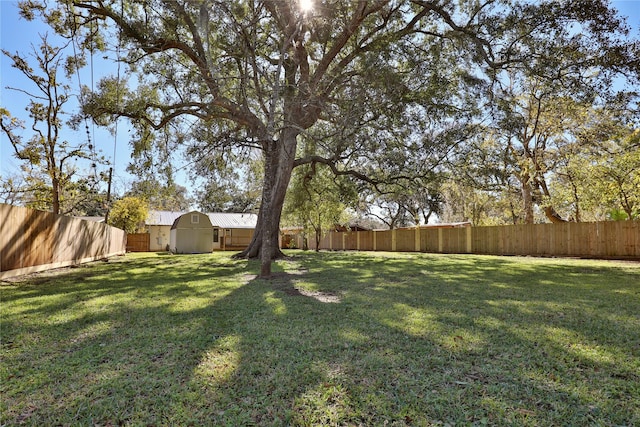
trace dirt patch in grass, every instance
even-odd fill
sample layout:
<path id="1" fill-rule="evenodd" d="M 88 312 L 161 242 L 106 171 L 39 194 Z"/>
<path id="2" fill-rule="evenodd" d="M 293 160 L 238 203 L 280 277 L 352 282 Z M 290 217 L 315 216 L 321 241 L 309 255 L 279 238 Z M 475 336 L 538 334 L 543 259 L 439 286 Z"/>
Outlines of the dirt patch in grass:
<path id="1" fill-rule="evenodd" d="M 273 289 L 284 292 L 286 295 L 296 297 L 305 297 L 312 298 L 323 303 L 341 303 L 341 298 L 338 294 L 330 292 L 315 291 L 306 289 L 298 284 L 302 277 L 308 273 L 308 269 L 297 268 L 286 272 L 277 272 L 272 274 L 268 281 L 272 283 Z"/>
<path id="2" fill-rule="evenodd" d="M 337 303 L 341 302 L 340 296 L 330 293 L 310 291 L 304 289 L 300 289 L 295 287 L 288 287 L 283 289 L 282 289 L 287 295 L 292 296 L 300 296 L 309 297 L 323 303 Z"/>
<path id="3" fill-rule="evenodd" d="M 19 283 L 27 283 L 33 285 L 41 285 L 54 280 L 58 278 L 69 274 L 80 267 L 79 265 L 74 265 L 70 266 L 64 267 L 38 272 L 30 273 L 22 275 L 5 278 L 0 281 L 0 286 L 3 285 Z M 81 276 L 77 276 L 81 279 Z"/>
<path id="4" fill-rule="evenodd" d="M 9 285 L 17 283 L 27 283 L 33 285 L 41 285 L 61 277 L 67 277 L 68 275 L 76 273 L 75 277 L 82 279 L 84 277 L 89 277 L 92 273 L 86 268 L 112 262 L 121 262 L 125 260 L 125 256 L 117 256 L 119 257 L 106 258 L 82 264 L 73 264 L 68 266 L 56 268 L 10 277 L 0 280 L 0 286 L 5 285 Z M 80 275 L 77 274 L 80 270 L 84 271 Z"/>

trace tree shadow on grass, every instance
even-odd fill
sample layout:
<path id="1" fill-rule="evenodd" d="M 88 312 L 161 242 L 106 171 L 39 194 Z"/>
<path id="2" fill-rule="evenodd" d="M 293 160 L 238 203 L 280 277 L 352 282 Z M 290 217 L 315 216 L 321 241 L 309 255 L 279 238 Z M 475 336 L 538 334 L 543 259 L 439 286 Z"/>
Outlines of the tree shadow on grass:
<path id="1" fill-rule="evenodd" d="M 232 262 L 225 258 L 187 257 L 130 260 L 114 271 L 99 266 L 89 274 L 79 271 L 45 286 L 20 286 L 3 295 L 3 303 L 12 307 L 3 319 L 3 423 L 22 422 L 29 424 L 262 425 L 424 425 L 429 423 L 496 424 L 612 423 L 633 424 L 640 416 L 632 398 L 636 376 L 629 368 L 639 354 L 632 324 L 611 317 L 607 306 L 578 316 L 569 311 L 577 294 L 576 310 L 583 310 L 593 303 L 614 304 L 622 298 L 616 292 L 635 289 L 631 286 L 600 284 L 600 273 L 617 273 L 605 268 L 590 276 L 572 275 L 576 269 L 542 263 L 531 268 L 500 258 L 371 256 L 366 254 L 304 254 L 274 266 L 274 280 L 255 279 L 258 263 Z M 601 349 L 602 358 L 567 346 L 568 342 Z M 592 330 L 579 324 L 586 316 L 596 316 Z M 620 315 L 637 308 L 637 298 Z"/>

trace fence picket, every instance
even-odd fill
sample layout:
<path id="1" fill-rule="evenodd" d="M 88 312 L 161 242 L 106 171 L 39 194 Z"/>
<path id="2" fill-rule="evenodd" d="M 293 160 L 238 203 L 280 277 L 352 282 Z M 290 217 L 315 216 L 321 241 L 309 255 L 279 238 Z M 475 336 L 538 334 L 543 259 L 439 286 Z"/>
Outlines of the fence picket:
<path id="1" fill-rule="evenodd" d="M 28 273 L 80 263 L 125 253 L 126 235 L 124 231 L 104 224 L 55 214 L 0 203 L 0 279 Z"/>
<path id="2" fill-rule="evenodd" d="M 497 255 L 556 256 L 570 256 L 596 258 L 640 259 L 640 221 L 620 221 L 612 222 L 541 224 L 525 224 L 500 226 L 443 228 L 439 227 L 425 227 L 404 229 L 352 232 L 332 232 L 323 238 L 320 244 L 320 249 L 329 250 L 342 250 L 385 251 L 448 253 L 467 253 Z"/>

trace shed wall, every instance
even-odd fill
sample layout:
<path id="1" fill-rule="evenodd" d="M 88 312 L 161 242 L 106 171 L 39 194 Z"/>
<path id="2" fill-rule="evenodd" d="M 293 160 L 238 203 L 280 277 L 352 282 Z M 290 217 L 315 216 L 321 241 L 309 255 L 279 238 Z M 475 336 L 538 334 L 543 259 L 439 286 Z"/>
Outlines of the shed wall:
<path id="1" fill-rule="evenodd" d="M 166 251 L 170 243 L 170 234 L 171 226 L 165 225 L 150 225 L 149 228 L 150 239 L 149 250 L 152 251 Z"/>
<path id="2" fill-rule="evenodd" d="M 213 228 L 208 216 L 198 212 L 190 212 L 179 217 L 170 232 L 170 249 L 176 253 L 208 253 L 213 251 Z M 192 222 L 192 218 L 198 216 L 198 222 Z"/>
<path id="3" fill-rule="evenodd" d="M 176 239 L 175 246 L 172 246 L 177 253 L 207 253 L 213 251 L 213 229 L 176 229 Z"/>

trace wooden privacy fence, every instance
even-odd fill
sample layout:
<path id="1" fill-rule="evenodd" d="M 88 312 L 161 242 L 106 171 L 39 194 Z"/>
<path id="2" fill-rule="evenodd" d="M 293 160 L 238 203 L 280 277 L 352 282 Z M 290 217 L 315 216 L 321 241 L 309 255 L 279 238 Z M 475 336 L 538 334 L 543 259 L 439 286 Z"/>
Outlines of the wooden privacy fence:
<path id="1" fill-rule="evenodd" d="M 150 233 L 127 233 L 126 248 L 127 252 L 146 252 L 150 251 Z"/>
<path id="2" fill-rule="evenodd" d="M 462 253 L 501 255 L 556 256 L 627 259 L 640 259 L 640 221 L 617 221 L 611 222 L 513 225 L 484 227 L 467 227 L 447 228 L 426 226 L 413 228 L 375 231 L 329 232 L 321 241 L 319 247 L 326 250 L 399 251 L 407 252 Z M 296 235 L 291 238 L 296 247 L 302 247 L 302 236 Z M 309 239 L 309 249 L 315 249 L 315 241 Z"/>
<path id="3" fill-rule="evenodd" d="M 103 223 L 92 222 L 78 218 L 59 215 L 4 204 L 0 204 L 0 279 L 18 275 L 81 263 L 125 253 L 126 235 L 124 231 Z"/>

